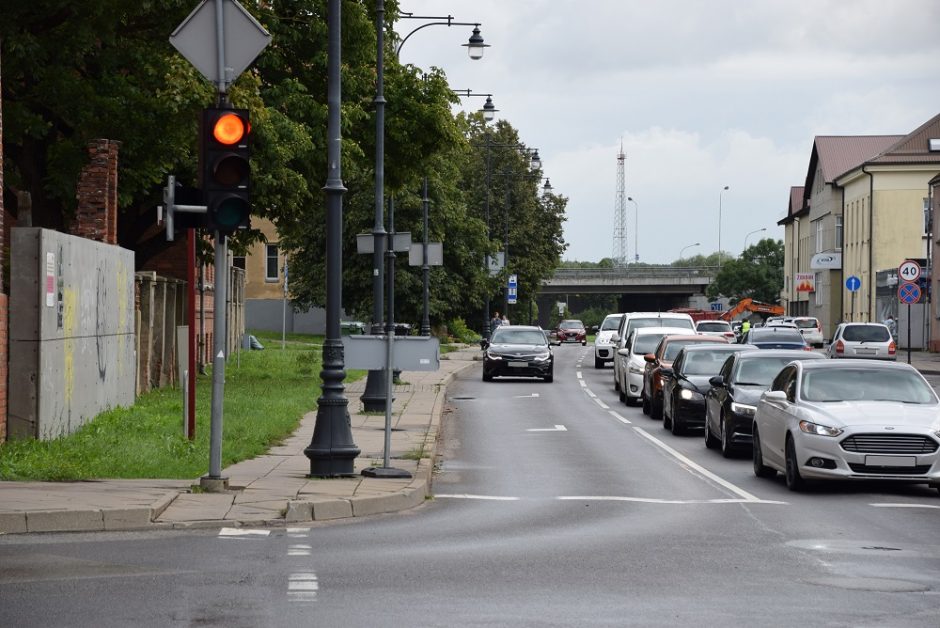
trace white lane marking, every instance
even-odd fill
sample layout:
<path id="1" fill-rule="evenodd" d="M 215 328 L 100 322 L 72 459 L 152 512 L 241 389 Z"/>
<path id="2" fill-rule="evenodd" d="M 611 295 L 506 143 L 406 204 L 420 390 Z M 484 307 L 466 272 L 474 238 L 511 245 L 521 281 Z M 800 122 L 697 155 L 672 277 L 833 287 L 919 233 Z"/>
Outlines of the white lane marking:
<path id="1" fill-rule="evenodd" d="M 316 601 L 319 588 L 318 576 L 312 572 L 299 572 L 290 574 L 288 582 L 288 597 L 291 602 L 311 602 Z"/>
<path id="2" fill-rule="evenodd" d="M 618 496 L 561 496 L 556 498 L 557 500 L 572 501 L 608 501 L 631 502 L 649 503 L 658 504 L 716 504 L 757 503 L 779 505 L 789 505 L 785 502 L 768 500 L 733 499 L 687 500 L 672 500 L 656 498 L 649 498 Z"/>
<path id="3" fill-rule="evenodd" d="M 564 425 L 556 425 L 552 428 L 530 428 L 525 431 L 532 432 L 563 432 L 568 431 Z"/>
<path id="4" fill-rule="evenodd" d="M 616 411 L 610 410 L 609 413 L 610 414 L 619 421 L 625 424 L 631 424 L 631 421 L 622 416 L 618 413 Z"/>
<path id="5" fill-rule="evenodd" d="M 635 431 L 677 459 L 688 467 L 703 475 L 750 502 L 757 502 L 761 501 L 759 498 L 716 475 L 669 446 L 657 438 L 647 433 L 644 429 L 635 427 Z"/>
<path id="6" fill-rule="evenodd" d="M 608 410 L 609 406 L 605 403 L 595 396 L 594 401 L 603 409 Z"/>
<path id="7" fill-rule="evenodd" d="M 585 391 L 588 396 L 592 398 L 597 398 L 596 394 L 588 388 L 586 388 Z"/>
<path id="8" fill-rule="evenodd" d="M 307 556 L 311 555 L 312 551 L 312 546 L 305 544 L 294 544 L 289 546 L 288 552 L 288 556 Z"/>
<path id="9" fill-rule="evenodd" d="M 469 494 L 435 494 L 434 498 L 461 499 L 480 500 L 503 501 L 518 501 L 520 497 L 496 496 L 489 496 Z"/>
<path id="10" fill-rule="evenodd" d="M 266 536 L 270 535 L 270 530 L 236 529 L 238 528 L 221 528 L 219 531 L 218 536 L 223 537 L 233 537 L 256 536 Z"/>
<path id="11" fill-rule="evenodd" d="M 579 380 L 579 384 L 580 384 L 582 388 L 586 388 L 587 386 L 585 381 L 583 380 Z"/>
<path id="12" fill-rule="evenodd" d="M 940 509 L 940 506 L 936 505 L 924 504 L 902 503 L 871 503 L 870 506 L 881 508 L 913 508 L 936 509 Z"/>
<path id="13" fill-rule="evenodd" d="M 583 372 L 579 371 L 577 372 L 576 373 L 576 377 L 579 379 L 583 379 L 582 373 Z"/>
<path id="14" fill-rule="evenodd" d="M 521 399 L 522 398 L 537 398 L 540 396 L 539 393 L 533 393 L 529 395 L 525 395 L 515 396 L 513 398 Z"/>
<path id="15" fill-rule="evenodd" d="M 287 527 L 286 531 L 289 537 L 294 538 L 305 538 L 310 531 L 308 528 L 303 528 Z"/>

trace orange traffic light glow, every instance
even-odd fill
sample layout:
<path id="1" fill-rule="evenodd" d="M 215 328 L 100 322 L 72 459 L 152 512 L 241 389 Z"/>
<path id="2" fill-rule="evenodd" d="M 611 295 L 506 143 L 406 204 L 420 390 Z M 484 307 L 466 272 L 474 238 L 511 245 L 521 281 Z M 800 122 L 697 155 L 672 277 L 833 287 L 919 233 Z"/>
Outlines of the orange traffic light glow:
<path id="1" fill-rule="evenodd" d="M 227 145 L 232 145 L 242 141 L 246 133 L 245 123 L 237 114 L 228 113 L 221 116 L 215 123 L 213 130 L 213 136 L 219 143 Z"/>

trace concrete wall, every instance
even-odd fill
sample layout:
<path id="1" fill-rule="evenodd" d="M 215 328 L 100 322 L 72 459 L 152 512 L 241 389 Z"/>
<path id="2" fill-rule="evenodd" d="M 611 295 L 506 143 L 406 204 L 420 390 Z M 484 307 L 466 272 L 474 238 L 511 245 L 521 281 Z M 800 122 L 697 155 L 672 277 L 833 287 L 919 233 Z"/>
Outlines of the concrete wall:
<path id="1" fill-rule="evenodd" d="M 9 436 L 14 437 L 33 437 L 48 439 L 72 432 L 102 411 L 115 406 L 129 406 L 134 403 L 136 370 L 134 325 L 134 253 L 118 247 L 40 228 L 17 228 L 12 231 L 10 311 L 17 313 L 10 321 L 10 371 Z"/>

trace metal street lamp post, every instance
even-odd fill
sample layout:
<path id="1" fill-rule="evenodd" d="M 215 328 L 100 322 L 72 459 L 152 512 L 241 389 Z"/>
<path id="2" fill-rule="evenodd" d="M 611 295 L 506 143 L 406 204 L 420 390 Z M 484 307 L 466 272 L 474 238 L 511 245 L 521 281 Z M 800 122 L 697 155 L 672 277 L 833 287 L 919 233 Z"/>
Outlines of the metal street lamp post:
<path id="1" fill-rule="evenodd" d="M 492 94 L 488 93 L 476 93 L 469 89 L 462 89 L 458 90 L 451 90 L 453 93 L 462 97 L 485 97 L 486 101 L 480 111 L 485 122 L 491 122 L 495 117 L 495 113 L 499 111 L 495 106 L 492 100 Z"/>
<path id="2" fill-rule="evenodd" d="M 347 399 L 344 394 L 344 382 L 345 377 L 344 350 L 340 335 L 340 315 L 342 304 L 342 205 L 345 189 L 341 176 L 341 13 L 341 0 L 328 0 L 328 127 L 327 131 L 328 173 L 325 188 L 327 204 L 326 230 L 326 336 L 323 347 L 321 396 L 318 400 L 316 422 L 311 443 L 304 449 L 304 453 L 310 460 L 310 476 L 322 477 L 354 476 L 354 461 L 361 451 L 352 440 Z"/>
<path id="3" fill-rule="evenodd" d="M 700 246 L 699 242 L 684 246 L 680 251 L 679 260 L 683 260 L 683 255 L 685 251 L 686 250 L 693 247 Z"/>
<path id="4" fill-rule="evenodd" d="M 768 229 L 765 228 L 761 228 L 750 232 L 745 236 L 744 243 L 744 247 L 743 251 L 747 249 L 747 242 L 749 237 L 755 233 L 764 232 Z"/>
<path id="5" fill-rule="evenodd" d="M 719 193 L 719 201 L 718 224 L 718 267 L 720 270 L 722 257 L 721 246 L 721 233 L 722 211 L 722 198 L 723 192 L 729 190 L 729 186 L 725 185 Z"/>
<path id="6" fill-rule="evenodd" d="M 638 213 L 639 211 L 638 204 L 631 196 L 627 200 L 633 203 L 635 207 L 635 226 L 634 230 L 635 242 L 635 262 L 639 262 L 638 243 Z"/>
<path id="7" fill-rule="evenodd" d="M 385 118 L 384 77 L 384 49 L 385 15 L 384 0 L 376 0 L 376 15 L 377 55 L 375 107 L 376 111 L 376 136 L 374 222 L 373 227 L 373 309 L 372 334 L 381 334 L 384 328 L 388 331 L 388 322 L 383 326 L 383 308 L 384 246 L 386 233 L 384 227 L 384 138 Z M 466 46 L 471 59 L 481 59 L 486 45 L 479 31 L 479 23 L 453 22 L 453 16 L 416 16 L 411 13 L 401 13 L 399 17 L 405 19 L 446 20 L 429 22 L 414 29 L 399 42 L 394 53 L 398 56 L 404 44 L 412 35 L 426 27 L 438 25 L 453 26 L 475 26 Z M 386 380 L 382 370 L 370 370 L 367 376 L 366 387 L 360 398 L 366 411 L 382 411 L 386 404 Z M 487 102 L 493 110 L 492 102 Z"/>

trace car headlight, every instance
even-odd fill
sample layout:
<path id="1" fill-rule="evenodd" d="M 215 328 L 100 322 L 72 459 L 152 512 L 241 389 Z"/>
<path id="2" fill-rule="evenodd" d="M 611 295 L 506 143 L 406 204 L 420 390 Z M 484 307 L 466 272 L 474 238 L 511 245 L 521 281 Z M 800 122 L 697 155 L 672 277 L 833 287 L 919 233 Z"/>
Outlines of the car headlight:
<path id="1" fill-rule="evenodd" d="M 814 423 L 806 420 L 799 421 L 800 430 L 805 433 L 833 437 L 840 435 L 844 430 L 840 428 L 836 428 Z"/>
<path id="2" fill-rule="evenodd" d="M 493 360 L 501 360 L 502 356 L 491 352 L 487 352 L 487 358 Z"/>
<path id="3" fill-rule="evenodd" d="M 550 354 L 540 354 L 542 355 L 537 355 L 533 357 L 533 360 L 537 362 L 543 362 L 548 360 L 551 356 Z"/>
<path id="4" fill-rule="evenodd" d="M 735 402 L 731 402 L 731 408 L 732 412 L 744 416 L 754 416 L 756 410 L 755 406 Z"/>
<path id="5" fill-rule="evenodd" d="M 680 397 L 683 399 L 690 400 L 698 398 L 702 398 L 701 394 L 695 391 L 688 389 L 683 388 L 680 393 Z"/>

